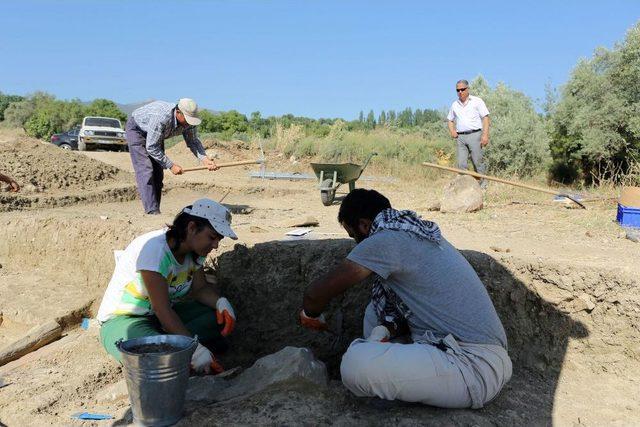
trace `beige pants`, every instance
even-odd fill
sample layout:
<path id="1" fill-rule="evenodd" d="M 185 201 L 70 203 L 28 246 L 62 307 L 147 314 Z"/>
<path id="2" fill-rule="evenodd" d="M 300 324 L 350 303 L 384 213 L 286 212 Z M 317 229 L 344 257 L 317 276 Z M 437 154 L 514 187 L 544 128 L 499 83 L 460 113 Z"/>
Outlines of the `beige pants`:
<path id="1" fill-rule="evenodd" d="M 422 403 L 445 408 L 479 408 L 494 398 L 511 377 L 512 367 L 508 353 L 499 345 L 473 344 L 458 342 L 450 335 L 443 340 L 446 352 L 426 342 L 416 342 L 408 344 L 369 342 L 363 339 L 354 340 L 342 358 L 341 369 L 342 380 L 345 386 L 357 396 L 376 396 L 383 399 Z M 364 332 L 367 337 L 375 321 L 375 315 L 370 304 L 365 315 Z"/>

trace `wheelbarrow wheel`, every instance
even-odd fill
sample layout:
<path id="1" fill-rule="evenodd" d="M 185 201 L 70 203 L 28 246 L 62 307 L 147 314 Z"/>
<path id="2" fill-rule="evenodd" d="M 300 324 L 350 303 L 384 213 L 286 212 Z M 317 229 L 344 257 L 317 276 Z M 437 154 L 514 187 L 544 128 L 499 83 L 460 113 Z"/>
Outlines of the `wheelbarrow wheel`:
<path id="1" fill-rule="evenodd" d="M 332 179 L 327 179 L 322 182 L 321 191 L 321 200 L 324 206 L 328 206 L 332 205 L 335 197 L 336 190 L 332 187 L 333 183 Z"/>

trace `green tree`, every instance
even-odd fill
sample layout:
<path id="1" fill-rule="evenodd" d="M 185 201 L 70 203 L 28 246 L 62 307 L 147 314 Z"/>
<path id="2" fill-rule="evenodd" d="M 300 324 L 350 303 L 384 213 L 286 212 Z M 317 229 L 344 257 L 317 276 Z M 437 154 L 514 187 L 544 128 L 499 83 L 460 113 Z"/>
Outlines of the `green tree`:
<path id="1" fill-rule="evenodd" d="M 382 110 L 379 116 L 378 123 L 381 126 L 385 126 L 386 124 L 386 115 L 384 110 Z"/>
<path id="2" fill-rule="evenodd" d="M 423 111 L 420 109 L 416 109 L 413 114 L 413 120 L 414 126 L 420 126 L 424 124 L 423 115 Z"/>
<path id="3" fill-rule="evenodd" d="M 27 98 L 26 98 L 19 101 L 10 103 L 7 107 L 4 112 L 4 117 L 6 122 L 12 126 L 17 127 L 24 128 L 25 123 L 35 110 L 35 105 L 33 101 Z"/>
<path id="4" fill-rule="evenodd" d="M 24 122 L 24 127 L 28 135 L 38 138 L 49 139 L 52 134 L 61 132 L 67 130 L 74 125 L 80 123 L 83 117 L 86 115 L 84 107 L 79 100 L 66 101 L 56 100 L 53 97 L 49 98 L 45 97 L 36 101 L 36 106 L 32 115 Z"/>
<path id="5" fill-rule="evenodd" d="M 202 122 L 200 126 L 202 132 L 221 133 L 224 138 L 230 138 L 239 133 L 243 133 L 249 131 L 249 122 L 246 116 L 234 110 L 224 112 L 212 113 L 204 109 L 201 113 Z"/>
<path id="6" fill-rule="evenodd" d="M 597 183 L 604 179 L 619 180 L 640 158 L 640 22 L 628 31 L 623 42 L 617 44 L 610 50 L 601 48 L 596 50 L 591 58 L 582 60 L 575 67 L 568 83 L 562 88 L 560 100 L 556 106 L 551 120 L 552 136 L 551 151 L 555 162 L 555 179 L 568 178 L 561 174 L 570 171 L 579 171 L 586 183 Z"/>
<path id="7" fill-rule="evenodd" d="M 422 113 L 422 123 L 423 125 L 432 123 L 436 123 L 440 122 L 444 120 L 444 116 L 439 111 L 432 109 L 424 109 Z"/>
<path id="8" fill-rule="evenodd" d="M 387 121 L 390 126 L 396 126 L 397 124 L 397 115 L 395 110 L 389 110 L 387 114 Z"/>
<path id="9" fill-rule="evenodd" d="M 106 117 L 117 118 L 124 124 L 127 118 L 127 115 L 119 109 L 116 103 L 110 100 L 104 99 L 96 99 L 89 104 L 86 108 L 85 113 L 86 116 L 91 116 Z"/>
<path id="10" fill-rule="evenodd" d="M 5 111 L 11 103 L 22 101 L 24 99 L 22 96 L 12 95 L 2 94 L 4 93 L 0 92 L 0 121 L 4 121 L 4 113 Z"/>
<path id="11" fill-rule="evenodd" d="M 399 127 L 406 128 L 412 127 L 414 125 L 413 120 L 413 113 L 410 107 L 405 109 L 399 115 L 397 120 L 398 124 Z"/>
<path id="12" fill-rule="evenodd" d="M 368 129 L 374 129 L 376 125 L 375 116 L 373 110 L 370 110 L 370 111 L 367 116 L 366 120 L 366 124 Z"/>
<path id="13" fill-rule="evenodd" d="M 485 157 L 489 173 L 515 175 L 523 177 L 537 174 L 546 170 L 550 161 L 549 148 L 549 139 L 543 119 L 535 110 L 532 100 L 522 93 L 510 88 L 501 82 L 493 90 L 480 75 L 470 85 L 472 94 L 479 96 L 484 100 L 490 112 L 491 122 L 490 143 L 486 150 Z"/>

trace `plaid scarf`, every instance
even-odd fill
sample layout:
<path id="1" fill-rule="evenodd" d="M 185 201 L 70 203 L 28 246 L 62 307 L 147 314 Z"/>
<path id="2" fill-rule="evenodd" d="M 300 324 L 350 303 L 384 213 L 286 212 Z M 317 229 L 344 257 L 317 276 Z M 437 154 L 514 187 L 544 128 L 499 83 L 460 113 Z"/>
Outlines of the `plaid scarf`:
<path id="1" fill-rule="evenodd" d="M 441 233 L 437 224 L 433 222 L 421 219 L 415 212 L 408 210 L 399 211 L 391 208 L 387 208 L 379 213 L 372 223 L 369 235 L 370 236 L 381 230 L 385 230 L 404 231 L 410 233 L 420 239 L 425 239 L 439 244 L 441 237 Z M 379 275 L 375 275 L 372 291 L 372 303 L 378 318 L 380 324 L 391 323 L 397 328 L 399 323 L 407 320 L 411 316 L 412 312 L 401 299 L 384 281 Z"/>

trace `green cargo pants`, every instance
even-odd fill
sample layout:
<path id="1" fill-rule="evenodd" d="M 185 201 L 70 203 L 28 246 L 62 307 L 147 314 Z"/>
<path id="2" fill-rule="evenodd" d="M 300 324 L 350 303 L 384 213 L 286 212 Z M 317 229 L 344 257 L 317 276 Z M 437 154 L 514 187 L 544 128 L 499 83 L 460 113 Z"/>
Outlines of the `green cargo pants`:
<path id="1" fill-rule="evenodd" d="M 177 302 L 173 308 L 191 334 L 198 336 L 199 342 L 216 352 L 224 352 L 228 346 L 226 339 L 221 335 L 222 325 L 217 325 L 215 310 L 196 301 Z M 113 318 L 103 323 L 100 330 L 100 340 L 106 351 L 118 361 L 121 362 L 121 355 L 115 344 L 120 339 L 124 340 L 164 334 L 160 323 L 155 315 L 147 316 L 133 316 L 121 315 Z"/>

